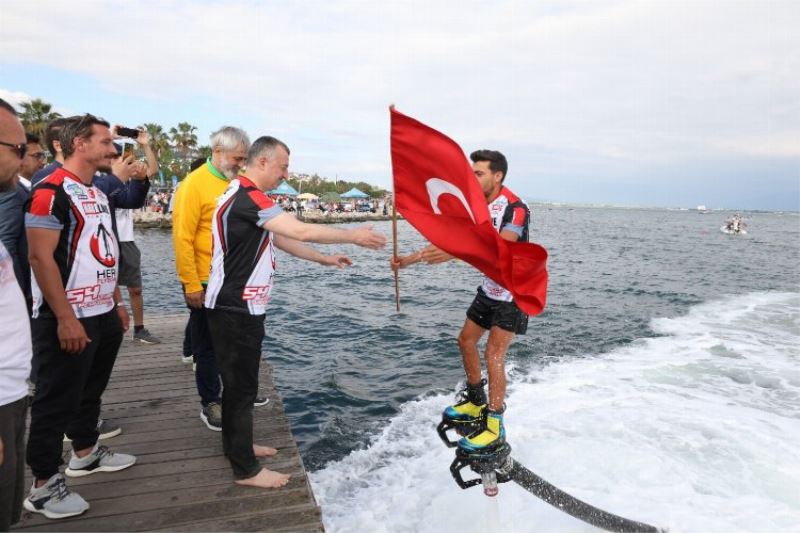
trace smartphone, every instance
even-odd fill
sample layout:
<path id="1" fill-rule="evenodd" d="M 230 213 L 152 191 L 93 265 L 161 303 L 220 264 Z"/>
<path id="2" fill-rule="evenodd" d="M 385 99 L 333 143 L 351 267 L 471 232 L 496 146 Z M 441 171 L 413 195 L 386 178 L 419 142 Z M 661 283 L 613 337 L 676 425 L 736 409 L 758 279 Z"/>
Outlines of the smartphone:
<path id="1" fill-rule="evenodd" d="M 118 135 L 134 139 L 138 138 L 140 131 L 136 129 L 119 126 L 116 131 Z"/>

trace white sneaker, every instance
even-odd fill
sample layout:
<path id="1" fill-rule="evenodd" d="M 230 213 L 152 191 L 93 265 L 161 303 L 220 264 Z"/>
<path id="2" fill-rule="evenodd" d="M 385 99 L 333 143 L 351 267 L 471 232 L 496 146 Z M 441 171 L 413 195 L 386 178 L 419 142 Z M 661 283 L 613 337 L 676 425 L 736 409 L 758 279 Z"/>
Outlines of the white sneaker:
<path id="1" fill-rule="evenodd" d="M 27 498 L 23 502 L 24 508 L 29 511 L 42 514 L 48 518 L 53 519 L 65 518 L 79 515 L 89 509 L 89 504 L 78 494 L 70 491 L 62 474 L 58 473 L 52 476 L 43 487 L 36 488 L 34 483 Z"/>
<path id="2" fill-rule="evenodd" d="M 122 470 L 128 468 L 136 463 L 136 457 L 132 455 L 112 452 L 105 446 L 98 446 L 96 445 L 92 452 L 81 458 L 77 457 L 73 452 L 67 468 L 64 473 L 70 477 L 80 477 L 92 474 L 98 472 L 113 472 Z"/>

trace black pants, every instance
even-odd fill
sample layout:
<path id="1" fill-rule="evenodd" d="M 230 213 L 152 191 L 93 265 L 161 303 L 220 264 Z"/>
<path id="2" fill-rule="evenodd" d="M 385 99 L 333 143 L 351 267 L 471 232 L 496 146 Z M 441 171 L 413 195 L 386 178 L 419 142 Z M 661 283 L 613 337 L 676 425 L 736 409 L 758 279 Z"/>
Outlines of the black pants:
<path id="1" fill-rule="evenodd" d="M 0 464 L 0 531 L 8 531 L 11 525 L 19 520 L 22 507 L 22 502 L 25 496 L 24 475 L 24 457 L 25 453 L 24 440 L 26 415 L 29 402 L 29 398 L 27 395 L 19 400 L 0 406 L 0 436 L 4 446 L 2 466 Z"/>
<path id="2" fill-rule="evenodd" d="M 208 311 L 205 307 L 198 309 L 190 308 L 189 326 L 191 335 L 190 344 L 196 366 L 195 376 L 197 389 L 202 405 L 205 406 L 212 402 L 219 402 L 221 389 L 220 382 L 220 375 L 207 319 Z"/>
<path id="3" fill-rule="evenodd" d="M 207 310 L 208 320 L 223 383 L 222 412 L 222 429 L 223 449 L 232 466 L 235 479 L 245 479 L 255 475 L 262 469 L 253 452 L 253 405 L 258 389 L 258 375 L 261 356 L 261 346 L 264 336 L 264 315 L 253 315 L 221 310 Z"/>
<path id="4" fill-rule="evenodd" d="M 193 355 L 191 343 L 191 321 L 189 318 L 186 325 L 184 334 L 184 338 L 182 348 L 182 353 L 183 357 L 189 357 Z"/>
<path id="5" fill-rule="evenodd" d="M 60 349 L 56 318 L 39 318 L 32 320 L 33 357 L 38 364 L 38 371 L 35 394 L 31 407 L 31 424 L 27 450 L 27 461 L 36 479 L 48 479 L 59 471 L 62 461 L 63 434 L 71 437 L 73 450 L 80 450 L 93 447 L 98 439 L 97 425 L 101 404 L 101 397 L 107 386 L 123 336 L 122 326 L 116 309 L 104 314 L 79 320 L 91 341 L 80 354 L 68 354 Z"/>

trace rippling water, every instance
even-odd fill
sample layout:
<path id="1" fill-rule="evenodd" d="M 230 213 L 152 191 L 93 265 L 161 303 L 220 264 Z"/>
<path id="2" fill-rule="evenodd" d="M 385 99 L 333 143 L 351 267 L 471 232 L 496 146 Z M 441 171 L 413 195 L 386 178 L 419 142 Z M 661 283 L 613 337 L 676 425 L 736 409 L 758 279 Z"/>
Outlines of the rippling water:
<path id="1" fill-rule="evenodd" d="M 625 511 L 625 502 L 608 494 L 614 487 L 642 498 L 663 522 L 678 530 L 714 530 L 712 519 L 732 479 L 717 471 L 717 485 L 703 486 L 715 461 L 728 468 L 752 461 L 746 476 L 768 478 L 763 487 L 750 485 L 757 512 L 776 512 L 775 527 L 800 523 L 800 457 L 775 439 L 787 439 L 795 451 L 800 447 L 800 377 L 797 370 L 800 333 L 800 218 L 796 214 L 748 213 L 749 236 L 726 236 L 718 230 L 729 213 L 702 215 L 686 211 L 578 208 L 533 206 L 532 239 L 549 249 L 550 287 L 546 312 L 532 319 L 527 333 L 510 346 L 509 442 L 530 438 L 526 447 L 515 446 L 524 462 L 545 466 L 544 477 L 566 480 L 589 500 L 604 500 Z M 326 526 L 332 530 L 480 530 L 466 518 L 461 526 L 438 522 L 435 510 L 429 522 L 401 520 L 378 506 L 360 515 L 372 492 L 383 489 L 400 497 L 410 486 L 393 486 L 387 475 L 405 479 L 414 469 L 439 492 L 461 494 L 447 473 L 448 451 L 441 449 L 431 427 L 463 374 L 455 340 L 481 275 L 460 261 L 432 267 L 416 266 L 401 272 L 402 313 L 396 313 L 388 250 L 377 254 L 350 246 L 327 246 L 351 255 L 356 265 L 342 272 L 282 255 L 278 256 L 278 279 L 268 313 L 265 352 L 276 373 L 288 416 L 325 511 Z M 170 235 L 152 229 L 136 235 L 143 252 L 147 309 L 181 309 L 182 301 L 175 278 Z M 521 523 L 506 523 L 506 530 L 533 523 L 546 530 L 582 530 L 580 524 L 539 507 Z M 643 470 L 632 473 L 633 481 L 610 470 L 623 447 L 630 446 L 630 460 Z M 399 223 L 401 254 L 425 245 L 412 227 Z M 647 493 L 648 486 L 666 480 L 677 485 Z M 756 460 L 761 445 L 774 448 L 774 456 Z M 581 461 L 563 456 L 564 448 L 584 456 Z M 682 496 L 699 498 L 702 504 L 680 504 Z M 430 496 L 416 501 L 417 509 L 431 505 Z M 714 417 L 734 417 L 720 427 Z M 780 460 L 794 461 L 778 474 Z M 704 441 L 716 439 L 726 444 L 717 448 Z M 682 409 L 699 413 L 692 419 L 681 414 Z M 728 524 L 748 530 L 746 520 Z M 390 235 L 389 222 L 377 226 Z M 770 372 L 771 364 L 785 371 Z"/>

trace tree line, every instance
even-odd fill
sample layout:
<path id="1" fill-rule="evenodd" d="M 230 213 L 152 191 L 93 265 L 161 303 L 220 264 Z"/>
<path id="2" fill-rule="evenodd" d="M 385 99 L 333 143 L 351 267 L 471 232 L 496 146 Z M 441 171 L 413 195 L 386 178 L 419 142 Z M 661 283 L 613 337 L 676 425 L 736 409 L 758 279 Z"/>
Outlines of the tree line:
<path id="1" fill-rule="evenodd" d="M 159 158 L 159 166 L 167 183 L 171 183 L 171 177 L 176 175 L 179 181 L 188 174 L 192 161 L 198 158 L 206 158 L 211 156 L 211 147 L 207 145 L 200 145 L 196 133 L 197 127 L 187 122 L 182 122 L 166 130 L 158 123 L 145 123 L 141 125 L 149 134 L 152 147 Z M 354 182 L 339 180 L 332 181 L 319 175 L 290 174 L 288 182 L 295 190 L 321 195 L 326 192 L 343 193 L 355 187 L 373 197 L 382 197 L 387 191 L 361 181 Z M 20 119 L 27 133 L 35 134 L 44 140 L 44 134 L 48 123 L 62 116 L 53 110 L 52 104 L 37 98 L 20 104 L 22 108 Z"/>

